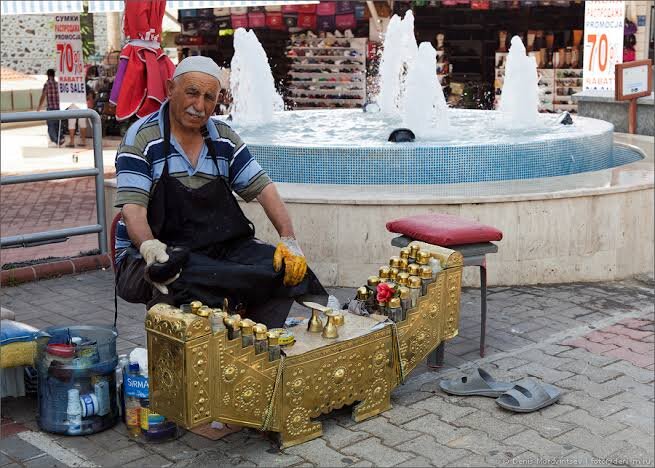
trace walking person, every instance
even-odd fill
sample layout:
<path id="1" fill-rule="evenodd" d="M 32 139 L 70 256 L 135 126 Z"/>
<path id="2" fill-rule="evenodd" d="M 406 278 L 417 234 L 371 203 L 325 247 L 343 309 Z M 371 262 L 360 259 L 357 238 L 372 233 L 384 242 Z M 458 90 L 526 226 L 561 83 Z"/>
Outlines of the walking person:
<path id="1" fill-rule="evenodd" d="M 46 110 L 60 110 L 60 104 L 58 84 L 55 78 L 55 69 L 47 69 L 47 80 L 43 87 L 43 89 L 37 109 L 37 111 L 41 111 L 44 101 L 46 104 Z M 60 120 L 47 120 L 48 134 L 49 137 L 52 142 L 58 145 L 62 145 L 65 139 L 62 134 Z"/>

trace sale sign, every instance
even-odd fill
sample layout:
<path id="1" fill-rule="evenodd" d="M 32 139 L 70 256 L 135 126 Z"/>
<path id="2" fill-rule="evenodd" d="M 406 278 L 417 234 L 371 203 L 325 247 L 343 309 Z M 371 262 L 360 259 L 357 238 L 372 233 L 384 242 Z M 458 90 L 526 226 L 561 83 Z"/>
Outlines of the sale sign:
<path id="1" fill-rule="evenodd" d="M 584 52 L 583 89 L 614 90 L 615 84 L 615 65 L 623 61 L 623 38 L 625 14 L 625 1 L 620 1 L 585 1 Z"/>
<path id="2" fill-rule="evenodd" d="M 55 32 L 56 72 L 59 85 L 60 104 L 62 109 L 66 109 L 73 104 L 80 109 L 86 108 L 85 76 L 84 71 L 80 18 L 79 14 L 61 14 L 55 16 L 54 28 Z"/>

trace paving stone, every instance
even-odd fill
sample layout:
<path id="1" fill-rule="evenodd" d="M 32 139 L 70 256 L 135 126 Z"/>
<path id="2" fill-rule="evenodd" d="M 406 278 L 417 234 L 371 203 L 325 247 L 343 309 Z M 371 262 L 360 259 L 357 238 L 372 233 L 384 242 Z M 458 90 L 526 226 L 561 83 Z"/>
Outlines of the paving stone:
<path id="1" fill-rule="evenodd" d="M 554 439 L 554 441 L 563 444 L 570 444 L 592 453 L 594 457 L 603 458 L 620 449 L 624 444 L 619 441 L 613 440 L 603 436 L 597 436 L 585 429 L 578 427 L 571 431 Z"/>
<path id="2" fill-rule="evenodd" d="M 150 453 L 143 448 L 137 445 L 134 445 L 130 447 L 125 447 L 119 450 L 110 451 L 103 449 L 99 450 L 93 457 L 87 457 L 90 461 L 100 466 L 121 466 L 132 461 L 147 457 Z"/>
<path id="3" fill-rule="evenodd" d="M 619 361 L 606 366 L 605 369 L 619 372 L 623 374 L 631 377 L 638 382 L 643 383 L 652 383 L 655 378 L 655 374 L 650 370 L 646 370 L 640 367 L 635 366 L 630 363 L 623 361 Z"/>
<path id="4" fill-rule="evenodd" d="M 633 352 L 625 348 L 616 348 L 618 349 L 613 349 L 606 352 L 604 354 L 628 361 L 637 366 L 642 367 L 646 367 L 654 363 L 654 359 L 652 353 L 648 354 L 641 354 Z"/>
<path id="5" fill-rule="evenodd" d="M 471 407 L 487 412 L 491 414 L 496 418 L 503 420 L 505 420 L 513 415 L 514 413 L 502 409 L 496 404 L 494 399 L 490 398 L 480 397 L 467 397 L 464 402 L 460 403 L 463 406 L 467 406 Z"/>
<path id="6" fill-rule="evenodd" d="M 640 447 L 645 450 L 650 450 L 652 455 L 653 447 L 653 439 L 651 435 L 632 427 L 628 427 L 609 436 L 610 439 L 624 441 Z"/>
<path id="7" fill-rule="evenodd" d="M 413 467 L 418 468 L 435 466 L 430 462 L 430 460 L 424 457 L 419 456 L 399 464 L 398 467 Z"/>
<path id="8" fill-rule="evenodd" d="M 490 437 L 498 441 L 503 441 L 510 436 L 527 429 L 524 425 L 510 423 L 505 420 L 498 419 L 488 412 L 480 410 L 478 410 L 460 419 L 452 421 L 452 424 L 458 427 L 466 427 L 486 432 Z"/>
<path id="9" fill-rule="evenodd" d="M 497 366 L 498 369 L 504 370 L 508 370 L 528 364 L 528 361 L 512 356 L 507 357 L 502 357 L 496 360 L 492 361 L 493 365 Z"/>
<path id="10" fill-rule="evenodd" d="M 23 466 L 31 468 L 44 468 L 48 467 L 63 468 L 69 466 L 48 455 L 43 455 L 23 462 Z"/>
<path id="11" fill-rule="evenodd" d="M 617 349 L 617 346 L 612 344 L 605 344 L 587 340 L 585 337 L 577 337 L 579 338 L 570 339 L 563 341 L 562 344 L 575 347 L 581 348 L 593 353 L 600 354 L 604 354 L 610 351 Z"/>
<path id="12" fill-rule="evenodd" d="M 304 461 L 296 455 L 290 454 L 283 450 L 278 450 L 274 443 L 264 439 L 262 435 L 255 434 L 246 439 L 243 443 L 236 445 L 229 443 L 226 451 L 226 455 L 231 456 L 238 456 L 259 466 L 286 466 L 295 464 Z"/>
<path id="13" fill-rule="evenodd" d="M 649 414 L 643 411 L 642 408 L 636 407 L 634 408 L 627 408 L 610 416 L 609 419 L 619 422 L 627 426 L 634 427 L 651 435 L 654 435 L 652 408 Z"/>
<path id="14" fill-rule="evenodd" d="M 357 424 L 354 429 L 367 432 L 381 439 L 384 444 L 393 447 L 403 442 L 414 438 L 420 436 L 420 433 L 401 427 L 391 424 L 386 419 L 378 417 L 379 418 L 373 418 L 361 423 Z"/>
<path id="15" fill-rule="evenodd" d="M 475 408 L 457 406 L 451 403 L 445 402 L 442 398 L 434 396 L 436 397 L 429 398 L 416 403 L 407 408 L 412 409 L 420 409 L 438 416 L 442 421 L 449 422 L 460 419 L 465 416 L 475 411 Z"/>
<path id="16" fill-rule="evenodd" d="M 582 360 L 591 364 L 598 367 L 602 367 L 619 361 L 619 359 L 612 356 L 607 356 L 600 354 L 595 354 L 580 348 L 574 348 L 569 351 L 565 351 L 558 356 L 570 358 L 574 360 Z"/>
<path id="17" fill-rule="evenodd" d="M 367 438 L 371 436 L 368 433 L 350 429 L 351 428 L 345 428 L 337 424 L 334 419 L 329 419 L 324 421 L 323 422 L 323 434 L 322 438 L 332 447 L 338 450 L 344 447 Z"/>
<path id="18" fill-rule="evenodd" d="M 575 374 L 583 375 L 587 377 L 591 380 L 597 383 L 602 383 L 616 378 L 620 376 L 622 372 L 607 367 L 598 367 L 583 361 L 573 361 L 565 364 L 560 369 L 572 372 Z"/>
<path id="19" fill-rule="evenodd" d="M 6 455 L 4 453 L 0 452 L 0 466 L 3 466 L 13 462 L 13 460 Z"/>
<path id="20" fill-rule="evenodd" d="M 56 443 L 62 447 L 71 450 L 79 456 L 91 460 L 96 457 L 100 457 L 109 452 L 100 446 L 91 442 L 91 440 L 86 437 L 64 437 L 56 439 Z"/>
<path id="21" fill-rule="evenodd" d="M 625 406 L 622 404 L 608 400 L 601 400 L 591 397 L 582 391 L 568 391 L 563 392 L 558 404 L 563 404 L 581 408 L 587 411 L 591 415 L 598 418 L 603 418 L 622 410 Z"/>
<path id="22" fill-rule="evenodd" d="M 626 408 L 638 408 L 646 415 L 653 415 L 654 411 L 653 395 L 651 393 L 649 400 L 637 394 L 627 391 L 616 395 L 604 401 L 615 404 L 616 404 Z"/>
<path id="23" fill-rule="evenodd" d="M 395 448 L 391 448 L 383 445 L 379 439 L 372 437 L 344 448 L 340 451 L 347 455 L 351 455 L 368 460 L 376 466 L 390 466 L 398 464 L 415 457 L 414 454 L 406 452 L 402 445 Z"/>
<path id="24" fill-rule="evenodd" d="M 362 460 L 358 462 L 355 464 L 349 466 L 354 467 L 362 467 L 366 468 L 370 467 L 374 467 L 375 465 L 371 462 L 367 460 Z"/>
<path id="25" fill-rule="evenodd" d="M 493 439 L 488 436 L 485 432 L 475 430 L 448 442 L 447 446 L 451 448 L 461 449 L 465 449 L 483 456 L 497 455 L 500 450 L 507 451 L 511 453 L 520 453 L 525 449 L 519 446 L 511 446 Z"/>
<path id="26" fill-rule="evenodd" d="M 319 438 L 304 443 L 285 450 L 286 453 L 299 456 L 306 460 L 319 466 L 328 466 L 332 467 L 341 466 L 348 466 L 359 460 L 355 459 L 349 459 L 340 453 L 327 446 L 326 442 Z"/>
<path id="27" fill-rule="evenodd" d="M 615 452 L 607 456 L 607 461 L 614 465 L 643 466 L 653 467 L 653 455 L 652 446 L 650 451 L 633 445 L 627 444 Z"/>
<path id="28" fill-rule="evenodd" d="M 427 413 L 428 412 L 414 405 L 420 405 L 421 402 L 411 406 L 395 406 L 390 410 L 380 414 L 387 419 L 393 424 L 397 425 L 401 425 L 407 422 L 417 418 Z"/>
<path id="29" fill-rule="evenodd" d="M 530 377 L 535 377 L 548 383 L 555 383 L 565 379 L 574 375 L 573 373 L 566 371 L 559 371 L 532 361 L 532 363 L 513 369 L 513 371 L 517 376 L 522 375 Z"/>
<path id="30" fill-rule="evenodd" d="M 127 467 L 132 467 L 136 468 L 147 467 L 162 467 L 171 466 L 172 464 L 170 461 L 157 454 L 153 454 L 143 458 L 127 463 L 122 466 Z"/>
<path id="31" fill-rule="evenodd" d="M 456 449 L 445 446 L 437 442 L 434 438 L 427 435 L 422 436 L 402 444 L 397 447 L 400 450 L 412 452 L 421 456 L 426 457 L 436 466 L 445 466 L 456 460 L 472 455 L 472 452 L 462 449 Z M 389 466 L 388 462 L 383 466 Z"/>
<path id="32" fill-rule="evenodd" d="M 572 449 L 567 449 L 562 445 L 565 443 L 559 444 L 551 441 L 541 436 L 534 430 L 530 429 L 510 437 L 506 441 L 507 444 L 518 445 L 537 454 L 542 457 L 561 457 L 574 450 Z"/>
<path id="33" fill-rule="evenodd" d="M 197 455 L 195 449 L 193 449 L 181 440 L 177 439 L 159 444 L 149 444 L 148 449 L 172 461 L 182 460 L 195 457 Z"/>
<path id="34" fill-rule="evenodd" d="M 541 436 L 550 439 L 573 429 L 575 425 L 556 419 L 558 416 L 573 409 L 573 408 L 564 405 L 554 404 L 537 412 L 529 413 L 513 413 L 506 421 L 510 423 L 522 424 L 531 430 L 536 432 Z M 545 410 L 551 408 L 559 412 L 546 413 Z M 564 409 L 564 413 L 560 411 Z"/>
<path id="35" fill-rule="evenodd" d="M 588 377 L 580 375 L 574 375 L 568 378 L 557 382 L 558 386 L 566 389 L 579 390 L 597 399 L 604 399 L 621 392 L 623 389 L 617 384 L 612 381 L 603 383 L 598 383 L 591 381 Z"/>
<path id="36" fill-rule="evenodd" d="M 116 431 L 112 429 L 104 431 L 91 435 L 87 436 L 90 441 L 108 450 L 115 450 L 130 446 L 135 444 L 135 441 L 125 434 Z"/>
<path id="37" fill-rule="evenodd" d="M 625 376 L 625 375 L 618 378 L 613 381 L 615 383 L 631 394 L 635 395 L 639 395 L 645 399 L 653 398 L 654 394 L 652 384 L 644 384 L 637 381 L 630 376 Z"/>
<path id="38" fill-rule="evenodd" d="M 590 431 L 593 435 L 608 435 L 620 431 L 626 427 L 622 424 L 605 419 L 603 419 L 592 416 L 586 411 L 581 409 L 577 409 L 574 411 L 565 413 L 557 418 L 558 420 L 571 423 L 572 425 L 576 425 L 584 427 Z"/>
<path id="39" fill-rule="evenodd" d="M 452 440 L 471 432 L 471 430 L 467 428 L 461 428 L 455 427 L 440 420 L 437 415 L 431 414 L 426 415 L 402 425 L 408 429 L 422 432 L 434 437 L 437 442 L 442 445 L 446 445 Z"/>
<path id="40" fill-rule="evenodd" d="M 0 451 L 14 460 L 20 462 L 43 454 L 43 451 L 19 438 L 16 434 L 6 438 L 0 439 Z"/>

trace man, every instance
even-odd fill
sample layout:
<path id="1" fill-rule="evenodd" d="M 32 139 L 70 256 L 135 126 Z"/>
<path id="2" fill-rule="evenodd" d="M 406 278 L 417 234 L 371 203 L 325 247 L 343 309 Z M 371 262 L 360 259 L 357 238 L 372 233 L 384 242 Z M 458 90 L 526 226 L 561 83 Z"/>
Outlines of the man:
<path id="1" fill-rule="evenodd" d="M 44 101 L 46 104 L 46 110 L 60 110 L 60 105 L 58 84 L 55 78 L 55 69 L 47 69 L 47 80 L 43 87 L 42 94 L 36 111 L 40 111 L 43 107 Z M 48 120 L 47 123 L 49 137 L 52 142 L 58 145 L 64 144 L 64 139 L 61 130 L 61 121 L 57 120 Z"/>
<path id="2" fill-rule="evenodd" d="M 328 295 L 308 266 L 296 238 L 290 217 L 272 181 L 255 160 L 239 136 L 225 123 L 210 117 L 215 108 L 220 88 L 220 68 L 208 57 L 194 56 L 184 59 L 177 67 L 172 79 L 167 82 L 167 99 L 159 111 L 143 118 L 131 126 L 119 147 L 116 160 L 117 186 L 116 206 L 122 208 L 122 221 L 118 224 L 116 241 L 117 257 L 117 294 L 130 302 L 144 302 L 149 307 L 160 301 L 178 306 L 196 299 L 216 308 L 228 297 L 232 311 L 240 305 L 245 308 L 245 316 L 273 328 L 282 327 L 295 297 L 327 304 Z M 254 238 L 254 227 L 241 211 L 232 191 L 246 201 L 257 199 L 281 237 L 276 248 Z M 173 261 L 170 247 L 186 247 L 191 251 L 187 262 L 160 283 L 149 281 L 146 266 Z M 338 307 L 338 301 L 331 296 L 330 306 Z"/>

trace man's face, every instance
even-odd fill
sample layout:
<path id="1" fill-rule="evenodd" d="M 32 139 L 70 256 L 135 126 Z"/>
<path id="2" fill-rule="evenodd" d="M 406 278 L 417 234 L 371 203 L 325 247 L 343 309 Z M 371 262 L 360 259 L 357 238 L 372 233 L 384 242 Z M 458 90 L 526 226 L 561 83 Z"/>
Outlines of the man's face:
<path id="1" fill-rule="evenodd" d="M 184 128 L 196 130 L 203 127 L 214 112 L 220 88 L 219 83 L 216 79 L 204 73 L 196 72 L 188 72 L 172 80 L 167 81 L 167 95 L 169 99 L 171 116 Z"/>

